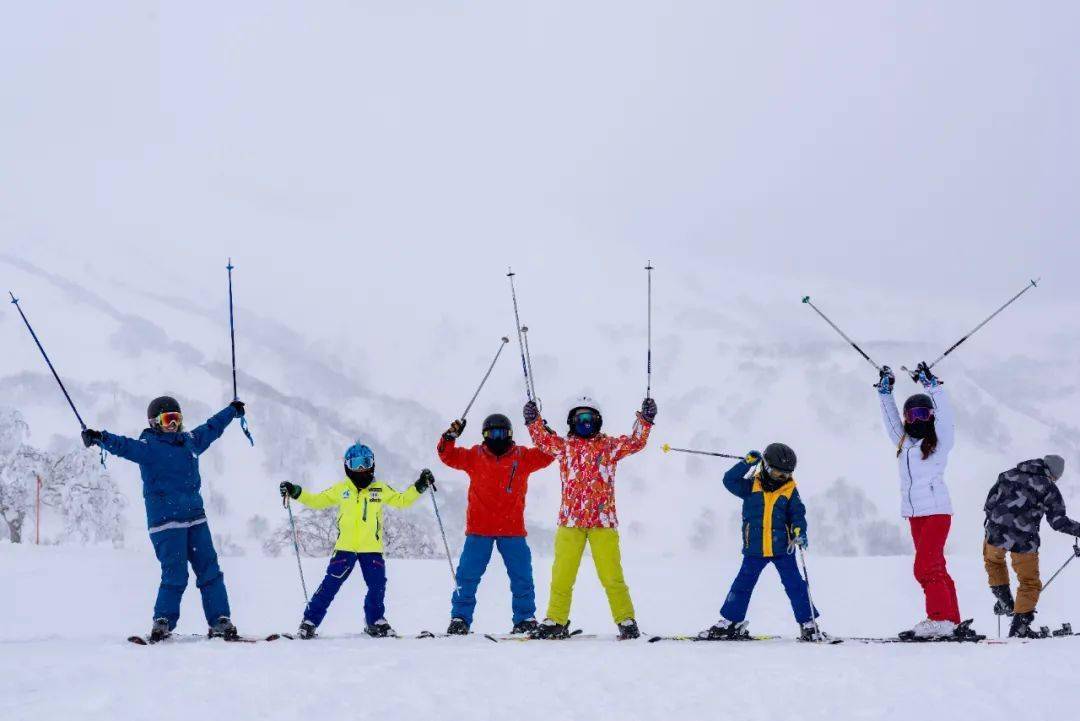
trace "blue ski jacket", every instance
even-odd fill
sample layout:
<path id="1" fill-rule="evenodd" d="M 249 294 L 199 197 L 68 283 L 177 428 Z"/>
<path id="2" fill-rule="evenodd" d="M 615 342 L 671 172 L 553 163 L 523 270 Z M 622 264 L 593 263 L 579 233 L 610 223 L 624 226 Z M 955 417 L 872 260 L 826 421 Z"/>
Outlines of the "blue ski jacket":
<path id="1" fill-rule="evenodd" d="M 751 477 L 746 476 L 753 466 L 741 460 L 724 475 L 723 483 L 730 492 L 743 500 L 742 517 L 743 555 L 750 556 L 773 557 L 787 552 L 787 545 L 797 530 L 802 537 L 807 537 L 805 507 L 800 498 L 794 479 L 771 491 L 766 490 L 762 484 L 759 470 Z"/>
<path id="2" fill-rule="evenodd" d="M 143 431 L 137 440 L 103 431 L 101 445 L 107 452 L 136 463 L 140 466 L 149 533 L 172 528 L 188 527 L 205 521 L 205 510 L 200 491 L 201 485 L 198 458 L 215 441 L 219 438 L 232 420 L 239 416 L 231 406 L 215 414 L 204 424 L 189 432 L 185 431 L 170 433 L 148 428 Z"/>

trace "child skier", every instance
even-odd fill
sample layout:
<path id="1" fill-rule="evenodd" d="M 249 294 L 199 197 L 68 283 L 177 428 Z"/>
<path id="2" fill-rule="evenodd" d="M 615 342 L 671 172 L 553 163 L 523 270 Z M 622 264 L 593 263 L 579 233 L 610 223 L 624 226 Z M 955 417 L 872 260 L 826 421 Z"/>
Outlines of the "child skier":
<path id="1" fill-rule="evenodd" d="M 793 449 L 781 443 L 771 443 L 763 453 L 751 451 L 725 474 L 722 482 L 731 493 L 742 499 L 743 562 L 721 609 L 721 619 L 711 627 L 699 634 L 699 638 L 710 640 L 737 640 L 749 638 L 746 615 L 753 591 L 763 569 L 771 563 L 777 570 L 800 629 L 800 638 L 805 641 L 821 641 L 828 637 L 819 630 L 815 618 L 820 614 L 811 606 L 807 584 L 799 570 L 795 555 L 796 548 L 806 549 L 808 544 L 805 511 L 793 475 L 797 460 Z"/>
<path id="2" fill-rule="evenodd" d="M 385 618 L 385 601 L 386 578 L 382 536 L 384 506 L 406 508 L 412 505 L 429 486 L 434 487 L 434 478 L 430 470 L 423 468 L 417 481 L 404 492 L 398 492 L 383 481 L 375 479 L 375 462 L 373 450 L 358 442 L 346 450 L 344 468 L 347 478 L 315 495 L 290 482 L 282 482 L 278 488 L 282 498 L 288 497 L 316 510 L 339 506 L 339 536 L 324 579 L 305 608 L 298 634 L 301 639 L 313 638 L 331 603 L 344 582 L 358 562 L 367 587 L 364 608 L 367 634 L 374 637 L 394 636 L 394 631 Z"/>
<path id="3" fill-rule="evenodd" d="M 555 552 L 547 617 L 532 634 L 537 638 L 558 639 L 569 637 L 569 619 L 573 588 L 586 542 L 590 545 L 596 570 L 607 595 L 611 612 L 621 638 L 630 639 L 640 636 L 628 587 L 623 576 L 615 501 L 615 474 L 618 461 L 645 448 L 657 411 L 657 405 L 651 397 L 644 400 L 630 436 L 611 437 L 600 433 L 603 420 L 598 404 L 588 397 L 582 397 L 569 411 L 567 419 L 569 431 L 565 440 L 551 431 L 541 417 L 536 402 L 530 401 L 524 406 L 524 418 L 531 436 L 538 449 L 558 459 L 562 486 L 562 498 L 555 541 Z"/>
<path id="4" fill-rule="evenodd" d="M 940 381 L 923 361 L 918 367 L 917 381 L 924 386 L 926 393 L 913 395 L 904 404 L 902 419 L 892 394 L 895 377 L 886 366 L 880 372 L 877 387 L 885 429 L 896 450 L 901 490 L 901 513 L 909 522 L 915 549 L 914 573 L 924 592 L 927 618 L 903 634 L 919 640 L 941 639 L 955 636 L 961 620 L 955 586 L 947 568 L 944 551 L 951 524 L 952 506 L 944 475 L 949 455 L 955 441 L 954 415 L 948 395 Z"/>
<path id="5" fill-rule="evenodd" d="M 490 560 L 493 548 L 497 547 L 504 561 L 511 585 L 513 618 L 512 634 L 523 634 L 535 630 L 535 595 L 530 549 L 527 543 L 524 515 L 529 474 L 551 465 L 553 458 L 539 449 L 519 446 L 514 443 L 511 421 L 504 414 L 492 414 L 485 419 L 482 427 L 483 443 L 466 449 L 457 447 L 455 442 L 465 427 L 464 421 L 455 420 L 441 438 L 437 447 L 439 457 L 448 467 L 467 472 L 470 480 L 466 516 L 466 538 L 457 569 L 456 588 L 452 597 L 451 620 L 447 634 L 467 634 L 472 624 L 478 586 Z"/>
<path id="6" fill-rule="evenodd" d="M 1028 637 L 1037 635 L 1031 628 L 1042 586 L 1039 574 L 1040 525 L 1045 514 L 1053 530 L 1080 537 L 1080 523 L 1068 518 L 1063 498 L 1055 483 L 1063 476 L 1065 461 L 1060 455 L 1048 455 L 1044 458 L 1024 461 L 1014 468 L 1001 474 L 989 493 L 984 508 L 986 515 L 985 525 L 984 560 L 991 590 L 998 600 L 994 610 L 999 615 L 1011 615 L 1013 619 L 1009 633 L 1009 637 Z M 1014 606 L 1005 558 L 1008 551 L 1019 585 Z"/>
<path id="7" fill-rule="evenodd" d="M 155 643 L 168 637 L 178 622 L 181 599 L 188 582 L 188 563 L 194 571 L 211 637 L 235 640 L 239 637 L 232 621 L 225 584 L 219 565 L 200 492 L 201 482 L 198 459 L 222 434 L 231 421 L 244 415 L 245 405 L 237 399 L 202 425 L 189 432 L 185 431 L 181 407 L 174 398 L 164 396 L 152 400 L 147 411 L 149 427 L 141 433 L 138 440 L 88 428 L 81 433 L 85 446 L 98 445 L 110 454 L 138 463 L 140 470 L 150 538 L 161 567 L 161 579 L 155 606 L 150 641 Z"/>

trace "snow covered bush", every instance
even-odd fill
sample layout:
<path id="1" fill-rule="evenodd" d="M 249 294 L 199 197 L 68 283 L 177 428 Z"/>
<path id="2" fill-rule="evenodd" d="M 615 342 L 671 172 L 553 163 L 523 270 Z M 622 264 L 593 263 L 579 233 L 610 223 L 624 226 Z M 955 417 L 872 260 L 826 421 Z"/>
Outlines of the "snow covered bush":
<path id="1" fill-rule="evenodd" d="M 338 535 L 337 519 L 339 510 L 335 508 L 318 510 L 308 509 L 299 509 L 294 506 L 293 512 L 296 528 L 296 538 L 302 555 L 321 557 L 330 555 L 336 543 Z M 263 548 L 266 553 L 273 556 L 280 555 L 284 549 L 292 553 L 293 537 L 292 528 L 287 517 L 276 526 L 263 543 Z"/>
<path id="2" fill-rule="evenodd" d="M 21 543 L 23 526 L 27 518 L 33 515 L 38 478 L 45 480 L 49 474 L 49 460 L 46 454 L 25 444 L 30 428 L 17 410 L 0 407 L 0 518 L 5 522 L 0 528 L 0 538 L 8 538 L 14 543 Z"/>

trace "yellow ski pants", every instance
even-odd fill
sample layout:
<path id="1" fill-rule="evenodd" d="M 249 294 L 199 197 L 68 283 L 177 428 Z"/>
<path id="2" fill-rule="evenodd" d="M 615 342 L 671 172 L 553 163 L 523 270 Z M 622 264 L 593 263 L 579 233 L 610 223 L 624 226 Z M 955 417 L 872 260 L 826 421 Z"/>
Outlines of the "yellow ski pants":
<path id="1" fill-rule="evenodd" d="M 624 579 L 621 561 L 620 542 L 617 528 L 578 528 L 558 527 L 555 537 L 555 554 L 553 566 L 547 617 L 561 624 L 568 623 L 572 601 L 573 589 L 586 543 L 590 546 L 598 577 L 606 592 L 615 624 L 636 617 L 627 584 Z"/>

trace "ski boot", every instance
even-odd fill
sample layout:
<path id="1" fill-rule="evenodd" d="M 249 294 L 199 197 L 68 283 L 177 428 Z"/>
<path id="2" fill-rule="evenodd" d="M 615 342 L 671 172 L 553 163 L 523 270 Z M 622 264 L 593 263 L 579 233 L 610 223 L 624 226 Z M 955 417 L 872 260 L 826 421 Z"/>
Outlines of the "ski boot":
<path id="1" fill-rule="evenodd" d="M 830 636 L 821 630 L 819 626 L 814 621 L 810 621 L 800 625 L 800 640 L 807 642 L 828 642 L 832 640 Z"/>
<path id="2" fill-rule="evenodd" d="M 721 618 L 718 622 L 709 628 L 699 633 L 697 637 L 701 640 L 719 641 L 724 640 L 745 640 L 749 639 L 748 626 L 748 621 L 734 622 Z"/>
<path id="3" fill-rule="evenodd" d="M 454 617 L 456 618 L 452 618 L 446 633 L 449 635 L 468 635 L 470 631 L 470 625 L 463 619 Z"/>
<path id="4" fill-rule="evenodd" d="M 957 628 L 957 624 L 947 620 L 933 620 L 927 619 L 916 624 L 912 629 L 900 633 L 899 637 L 904 640 L 925 641 L 946 639 L 953 636 Z"/>
<path id="5" fill-rule="evenodd" d="M 227 641 L 235 641 L 240 638 L 237 629 L 228 616 L 221 616 L 213 626 L 211 626 L 208 632 L 208 638 L 221 638 Z"/>
<path id="6" fill-rule="evenodd" d="M 1008 636 L 1011 638 L 1037 638 L 1041 637 L 1040 633 L 1032 629 L 1031 625 L 1034 621 L 1034 612 L 1014 613 Z"/>
<path id="7" fill-rule="evenodd" d="M 1014 601 L 1008 584 L 1004 584 L 997 586 L 992 586 L 991 590 L 996 599 L 993 611 L 995 615 L 1004 616 L 1013 616 L 1014 612 Z"/>
<path id="8" fill-rule="evenodd" d="M 316 626 L 311 622 L 305 619 L 301 623 L 298 628 L 297 637 L 302 640 L 309 640 L 315 638 L 316 634 Z"/>
<path id="9" fill-rule="evenodd" d="M 511 631 L 511 635 L 528 635 L 537 629 L 538 624 L 534 617 L 515 623 Z"/>
<path id="10" fill-rule="evenodd" d="M 365 633 L 371 637 L 382 638 L 397 635 L 389 624 L 385 619 L 381 618 L 365 628 Z"/>
<path id="11" fill-rule="evenodd" d="M 618 624 L 619 640 L 630 640 L 639 638 L 641 634 L 637 624 L 635 620 L 631 618 L 623 621 Z"/>
<path id="12" fill-rule="evenodd" d="M 569 625 L 569 621 L 565 624 L 560 624 L 549 618 L 545 618 L 543 622 L 539 623 L 533 631 L 529 633 L 529 637 L 534 639 L 551 640 L 559 640 L 570 638 Z"/>
<path id="13" fill-rule="evenodd" d="M 166 640 L 171 635 L 171 631 L 168 619 L 162 617 L 154 620 L 152 629 L 148 639 L 151 644 Z"/>

